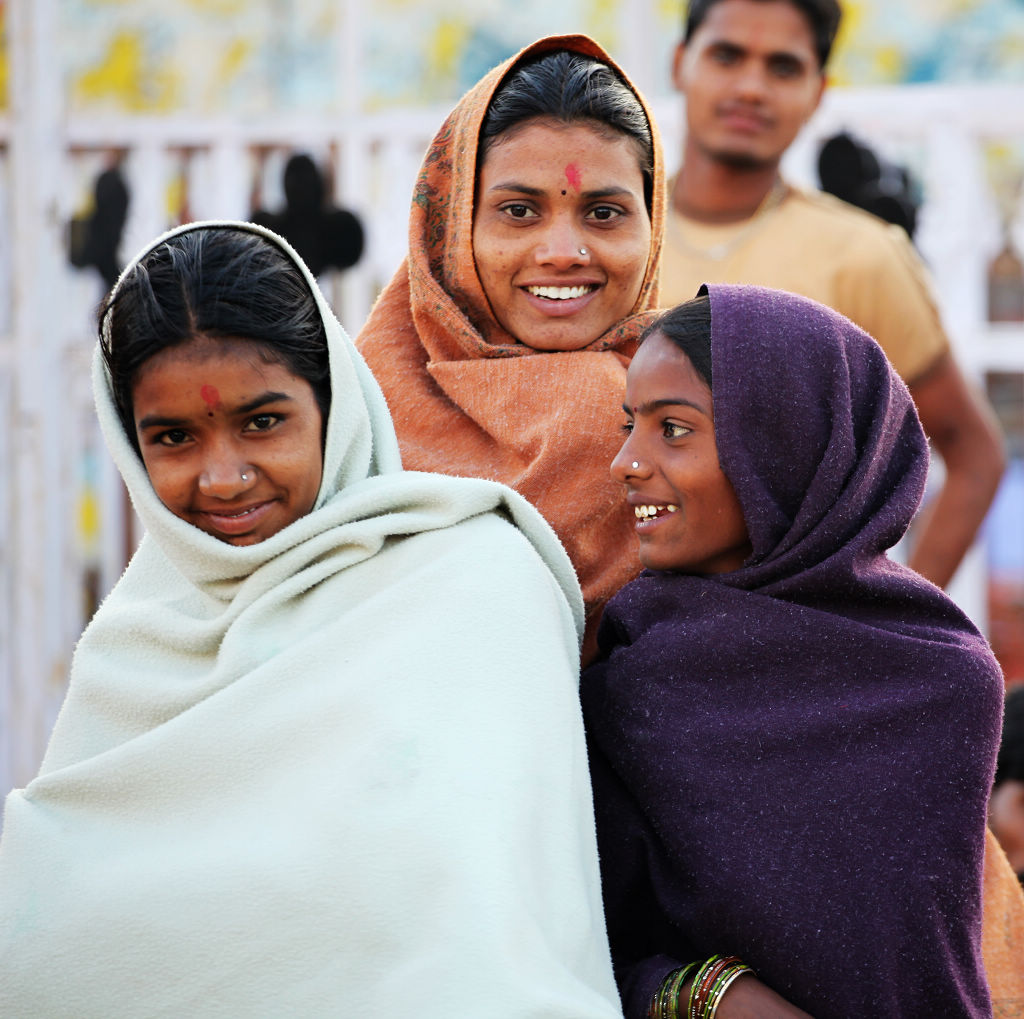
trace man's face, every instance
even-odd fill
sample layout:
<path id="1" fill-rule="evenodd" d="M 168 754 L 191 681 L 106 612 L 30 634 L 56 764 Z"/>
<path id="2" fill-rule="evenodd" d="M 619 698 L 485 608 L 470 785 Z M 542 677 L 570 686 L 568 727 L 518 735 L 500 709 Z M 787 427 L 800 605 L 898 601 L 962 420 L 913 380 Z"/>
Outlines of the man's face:
<path id="1" fill-rule="evenodd" d="M 674 86 L 686 96 L 688 141 L 713 161 L 739 167 L 775 165 L 819 104 L 826 80 L 819 67 L 811 27 L 803 14 L 787 0 L 723 0 L 713 6 L 688 42 L 677 47 L 673 70 Z"/>

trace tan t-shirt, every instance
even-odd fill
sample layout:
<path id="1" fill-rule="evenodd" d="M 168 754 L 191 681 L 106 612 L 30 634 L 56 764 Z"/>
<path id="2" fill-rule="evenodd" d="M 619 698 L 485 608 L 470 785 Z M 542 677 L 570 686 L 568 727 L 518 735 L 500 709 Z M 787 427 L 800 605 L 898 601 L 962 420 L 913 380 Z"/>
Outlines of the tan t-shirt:
<path id="1" fill-rule="evenodd" d="M 721 282 L 754 284 L 787 290 L 810 297 L 841 312 L 877 339 L 903 380 L 915 382 L 950 346 L 933 299 L 927 272 L 904 231 L 827 194 L 791 188 L 780 203 L 737 225 L 709 225 L 686 219 L 670 208 L 662 259 L 660 303 L 667 308 L 693 297 L 701 283 Z"/>

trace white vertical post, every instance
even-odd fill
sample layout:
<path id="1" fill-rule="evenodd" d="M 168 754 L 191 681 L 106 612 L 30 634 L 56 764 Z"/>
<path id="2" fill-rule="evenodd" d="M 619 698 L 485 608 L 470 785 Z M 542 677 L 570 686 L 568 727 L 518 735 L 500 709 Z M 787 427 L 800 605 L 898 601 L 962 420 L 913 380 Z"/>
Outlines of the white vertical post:
<path id="1" fill-rule="evenodd" d="M 978 223 L 984 220 L 984 173 L 977 138 L 971 137 L 965 119 L 948 117 L 932 121 L 928 134 L 929 197 L 936 205 L 929 213 L 942 224 L 945 234 L 933 236 L 935 243 L 929 254 L 929 262 L 941 303 L 944 322 L 964 373 L 980 386 L 984 369 L 983 354 L 974 341 L 985 318 L 984 298 L 985 264 L 984 249 L 971 240 L 977 237 Z M 947 590 L 983 632 L 988 629 L 987 580 L 983 540 L 979 537 L 965 557 Z"/>
<path id="2" fill-rule="evenodd" d="M 62 279 L 62 225 L 59 221 L 59 162 L 65 147 L 61 127 L 60 70 L 55 0 L 13 0 L 9 3 L 11 86 L 11 181 L 14 195 L 13 232 L 19 248 L 12 265 L 13 388 L 11 409 L 13 478 L 15 493 L 10 531 L 14 589 L 8 729 L 2 737 L 4 785 L 22 784 L 36 771 L 63 690 L 68 655 L 63 638 L 63 557 L 67 531 L 61 518 L 60 423 L 59 349 L 61 337 L 60 295 L 53 292 Z"/>
<path id="3" fill-rule="evenodd" d="M 617 42 L 610 53 L 649 102 L 653 102 L 671 92 L 671 67 L 669 62 L 672 50 L 662 53 L 664 28 L 659 12 L 660 6 L 657 0 L 626 0 L 619 5 Z M 671 40 L 672 46 L 682 38 L 682 3 L 673 6 L 678 9 L 675 21 L 670 28 L 675 34 Z"/>
<path id="4" fill-rule="evenodd" d="M 134 257 L 140 250 L 169 226 L 167 211 L 166 191 L 169 174 L 166 148 L 160 143 L 147 135 L 135 145 L 125 165 L 125 169 L 130 196 L 129 211 L 121 246 L 123 259 L 127 260 Z"/>
<path id="5" fill-rule="evenodd" d="M 218 138 L 210 147 L 200 165 L 201 184 L 193 198 L 193 214 L 196 219 L 221 219 L 248 220 L 250 216 L 249 201 L 250 180 L 247 149 L 237 136 Z"/>
<path id="6" fill-rule="evenodd" d="M 340 284 L 333 289 L 340 299 L 335 301 L 335 309 L 345 329 L 354 337 L 368 315 L 374 296 L 374 275 L 371 270 L 373 252 L 376 242 L 372 223 L 374 210 L 368 200 L 371 190 L 370 158 L 364 115 L 362 56 L 364 49 L 365 18 L 363 0 L 345 0 L 339 5 L 336 26 L 336 75 L 334 84 L 341 130 L 338 136 L 338 157 L 335 164 L 334 195 L 338 204 L 349 209 L 359 217 L 365 230 L 365 251 L 359 264 L 341 275 Z"/>
<path id="7" fill-rule="evenodd" d="M 13 785 L 13 748 L 11 744 L 15 727 L 13 685 L 14 670 L 13 639 L 14 624 L 13 611 L 15 592 L 13 561 L 14 548 L 12 518 L 17 496 L 13 483 L 14 475 L 12 456 L 11 428 L 13 417 L 8 408 L 12 407 L 12 360 L 9 348 L 0 342 L 0 404 L 6 416 L 0 437 L 0 568 L 0 797 Z"/>
<path id="8" fill-rule="evenodd" d="M 14 236 L 11 218 L 14 204 L 9 182 L 9 153 L 5 150 L 0 159 L 0 237 L 6 240 L 0 244 L 0 554 L 0 796 L 12 785 L 10 752 L 7 748 L 13 728 L 13 605 L 15 593 L 13 570 L 13 512 L 17 497 L 13 482 L 14 476 L 12 457 L 13 441 L 12 382 L 14 362 L 10 312 L 11 240 Z M 4 117 L 2 137 L 7 138 L 8 126 Z"/>

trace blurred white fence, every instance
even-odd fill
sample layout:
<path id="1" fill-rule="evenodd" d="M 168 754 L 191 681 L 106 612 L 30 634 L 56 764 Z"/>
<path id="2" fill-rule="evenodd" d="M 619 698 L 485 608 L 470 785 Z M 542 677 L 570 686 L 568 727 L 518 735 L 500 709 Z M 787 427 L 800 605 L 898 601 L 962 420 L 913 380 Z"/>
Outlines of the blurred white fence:
<path id="1" fill-rule="evenodd" d="M 71 651 L 94 598 L 102 596 L 116 580 L 134 543 L 134 522 L 94 424 L 89 383 L 94 313 L 103 291 L 97 275 L 69 267 L 65 240 L 68 221 L 79 211 L 86 183 L 118 152 L 132 201 L 121 255 L 128 257 L 186 211 L 190 218 L 246 218 L 259 164 L 256 153 L 267 146 L 274 152 L 264 176 L 264 205 L 276 205 L 272 172 L 287 151 L 302 150 L 333 166 L 335 199 L 361 216 L 367 231 L 367 251 L 355 270 L 323 282 L 344 324 L 354 334 L 405 251 L 409 198 L 424 147 L 447 111 L 351 116 L 333 121 L 269 120 L 256 126 L 231 122 L 164 119 L 62 119 L 56 77 L 33 59 L 12 60 L 12 117 L 0 121 L 0 414 L 0 740 L 0 794 L 32 777 L 63 694 Z M 984 146 L 1003 140 L 1024 155 L 1024 88 L 922 87 L 832 94 L 786 164 L 792 178 L 811 183 L 817 140 L 843 127 L 855 131 L 893 158 L 910 162 L 922 177 L 926 199 L 917 239 L 934 273 L 945 317 L 963 363 L 976 378 L 988 370 L 1024 372 L 1024 331 L 1018 326 L 992 327 L 985 322 L 985 270 L 1002 241 L 996 204 L 985 174 Z M 974 554 L 959 576 L 954 593 L 974 618 L 984 625 L 984 559 Z M 656 106 L 670 163 L 679 149 L 681 112 L 674 98 Z M 47 25 L 12 25 L 12 34 L 46 32 Z M 33 7 L 15 4 L 11 14 L 26 18 Z"/>

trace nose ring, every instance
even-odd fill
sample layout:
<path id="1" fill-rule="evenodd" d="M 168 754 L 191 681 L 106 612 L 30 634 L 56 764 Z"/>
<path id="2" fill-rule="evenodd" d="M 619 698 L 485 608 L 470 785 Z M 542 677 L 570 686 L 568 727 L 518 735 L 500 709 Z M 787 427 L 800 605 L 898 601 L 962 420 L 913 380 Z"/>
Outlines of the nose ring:
<path id="1" fill-rule="evenodd" d="M 587 249 L 585 247 L 581 247 L 578 249 L 580 255 L 585 257 L 588 253 Z"/>
<path id="2" fill-rule="evenodd" d="M 634 470 L 639 469 L 640 465 L 638 461 L 633 461 L 632 463 L 632 467 Z"/>

